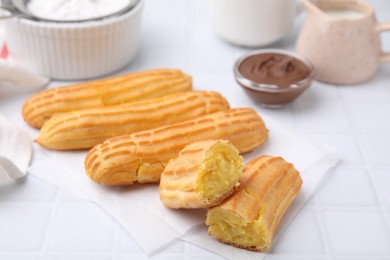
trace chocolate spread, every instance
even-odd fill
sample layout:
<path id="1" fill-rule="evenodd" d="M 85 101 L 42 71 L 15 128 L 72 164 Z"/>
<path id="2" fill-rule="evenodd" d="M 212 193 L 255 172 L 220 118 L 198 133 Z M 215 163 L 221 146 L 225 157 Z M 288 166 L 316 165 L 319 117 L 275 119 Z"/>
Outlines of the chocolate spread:
<path id="1" fill-rule="evenodd" d="M 310 75 L 311 71 L 303 62 L 291 56 L 277 53 L 264 53 L 251 56 L 243 60 L 239 66 L 238 69 L 242 76 L 254 82 L 259 83 L 276 85 L 281 88 L 285 88 L 295 82 L 297 82 L 306 78 Z"/>

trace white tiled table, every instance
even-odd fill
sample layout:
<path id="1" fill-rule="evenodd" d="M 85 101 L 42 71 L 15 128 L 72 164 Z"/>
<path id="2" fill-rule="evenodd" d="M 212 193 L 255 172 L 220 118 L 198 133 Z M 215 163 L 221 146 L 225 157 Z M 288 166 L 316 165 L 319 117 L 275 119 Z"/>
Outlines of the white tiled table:
<path id="1" fill-rule="evenodd" d="M 209 27 L 207 16 L 208 0 L 146 0 L 143 24 L 141 47 L 138 55 L 132 64 L 120 73 L 158 67 L 179 67 L 193 76 L 195 88 L 219 91 L 227 97 L 232 106 L 247 106 L 255 108 L 258 112 L 272 117 L 295 131 L 336 149 L 340 152 L 342 160 L 337 169 L 326 178 L 312 199 L 295 219 L 270 252 L 268 259 L 390 259 L 390 65 L 383 65 L 372 80 L 364 84 L 353 86 L 333 86 L 317 82 L 294 103 L 278 110 L 268 110 L 256 105 L 243 92 L 233 80 L 232 67 L 236 57 L 249 50 L 227 44 L 214 35 Z M 0 188 L 0 259 L 142 259 L 147 257 L 124 229 L 101 208 L 44 182 L 30 175 L 25 180 Z M 220 259 L 220 257 L 188 243 L 180 241 L 151 257 L 155 259 Z M 15 123 L 24 127 L 19 108 L 30 93 L 4 94 L 4 88 L 0 87 L 0 111 Z M 376 10 L 379 21 L 390 20 L 390 2 L 386 0 L 369 0 Z M 304 17 L 299 17 L 293 32 L 284 40 L 269 47 L 275 48 L 292 49 Z M 388 34 L 383 34 L 384 49 L 390 50 L 390 38 Z M 44 161 L 42 155 L 35 154 L 33 165 Z M 66 84 L 63 82 L 52 82 L 51 87 Z"/>

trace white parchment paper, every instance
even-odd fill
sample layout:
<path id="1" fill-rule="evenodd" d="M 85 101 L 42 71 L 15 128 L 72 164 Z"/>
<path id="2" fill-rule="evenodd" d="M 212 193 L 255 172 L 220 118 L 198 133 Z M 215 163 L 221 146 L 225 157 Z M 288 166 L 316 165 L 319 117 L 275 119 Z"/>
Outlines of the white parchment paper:
<path id="1" fill-rule="evenodd" d="M 146 253 L 152 253 L 163 248 L 179 238 L 198 245 L 231 259 L 238 259 L 242 257 L 264 258 L 265 253 L 254 253 L 224 245 L 217 242 L 207 234 L 207 228 L 204 224 L 206 210 L 173 210 L 164 207 L 159 198 L 158 184 L 137 184 L 126 187 L 113 187 L 95 184 L 86 175 L 84 169 L 84 159 L 87 152 L 65 152 L 50 151 L 38 148 L 49 155 L 54 160 L 54 164 L 60 165 L 66 171 L 61 173 L 66 181 L 59 182 L 50 174 L 38 164 L 31 169 L 31 173 L 49 182 L 80 194 L 86 198 L 98 204 L 123 225 Z M 312 195 L 323 176 L 338 163 L 338 155 L 329 149 L 321 146 L 287 129 L 268 117 L 263 117 L 269 131 L 269 139 L 264 146 L 244 156 L 247 161 L 263 154 L 281 156 L 288 161 L 293 163 L 301 173 L 303 180 L 303 186 L 300 194 L 288 210 L 280 225 L 275 241 L 277 244 L 277 237 L 287 226 Z"/>

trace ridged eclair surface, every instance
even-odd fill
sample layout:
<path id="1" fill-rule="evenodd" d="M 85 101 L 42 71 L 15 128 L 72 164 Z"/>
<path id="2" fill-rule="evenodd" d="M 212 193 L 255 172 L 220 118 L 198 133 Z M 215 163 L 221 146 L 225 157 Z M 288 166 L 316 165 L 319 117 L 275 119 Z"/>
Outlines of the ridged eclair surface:
<path id="1" fill-rule="evenodd" d="M 229 104 L 223 96 L 216 92 L 189 91 L 167 95 L 160 98 L 128 103 L 123 105 L 81 110 L 58 114 L 54 116 L 44 124 L 36 141 L 42 146 L 51 149 L 62 150 L 81 149 L 90 148 L 112 137 L 136 132 L 183 121 L 204 115 L 209 114 L 223 110 L 229 109 Z"/>
<path id="2" fill-rule="evenodd" d="M 106 79 L 102 79 L 73 85 L 44 90 L 31 96 L 25 103 L 23 107 L 22 114 L 25 121 L 33 127 L 39 128 L 56 113 L 65 112 L 89 108 L 95 108 L 121 104 L 134 101 L 156 98 L 169 94 L 191 90 L 192 86 L 192 78 L 179 70 L 173 69 L 156 69 L 147 71 L 138 72 Z"/>
<path id="3" fill-rule="evenodd" d="M 148 182 L 158 182 L 166 164 L 169 160 L 175 157 L 179 151 L 189 144 L 198 141 L 210 139 L 225 139 L 230 140 L 235 147 L 242 153 L 251 151 L 263 144 L 267 139 L 268 135 L 268 131 L 262 119 L 254 110 L 247 108 L 238 108 L 223 111 L 195 118 L 190 120 L 128 135 L 121 136 L 108 139 L 102 144 L 96 145 L 88 154 L 85 161 L 85 167 L 87 175 L 94 181 L 101 184 L 120 185 L 129 185 L 136 181 L 143 183 Z"/>
<path id="4" fill-rule="evenodd" d="M 271 245 L 274 234 L 283 215 L 291 203 L 298 194 L 302 185 L 302 180 L 298 171 L 294 168 L 292 164 L 287 162 L 282 157 L 261 156 L 249 162 L 240 180 L 241 184 L 238 190 L 231 196 L 221 204 L 209 209 L 207 215 L 206 223 L 209 227 L 209 234 L 213 235 L 221 242 L 249 250 L 256 251 L 263 251 L 268 249 Z"/>
<path id="5" fill-rule="evenodd" d="M 232 193 L 236 187 L 244 166 L 243 159 L 239 154 L 239 152 L 228 140 L 217 140 L 213 139 L 193 143 L 188 145 L 174 158 L 169 161 L 162 174 L 159 186 L 160 198 L 164 205 L 170 208 L 205 208 L 216 204 L 224 199 Z"/>

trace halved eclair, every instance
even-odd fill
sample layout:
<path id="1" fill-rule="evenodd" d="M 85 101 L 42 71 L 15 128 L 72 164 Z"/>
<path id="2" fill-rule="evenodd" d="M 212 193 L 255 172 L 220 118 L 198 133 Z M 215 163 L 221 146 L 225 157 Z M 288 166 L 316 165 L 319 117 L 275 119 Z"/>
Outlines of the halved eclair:
<path id="1" fill-rule="evenodd" d="M 291 163 L 286 162 L 283 158 L 279 157 L 265 156 L 261 156 L 249 162 L 240 179 L 241 185 L 234 194 L 227 199 L 221 204 L 209 209 L 207 213 L 206 223 L 208 227 L 209 234 L 215 236 L 220 242 L 244 249 L 255 251 L 263 251 L 270 248 L 274 234 L 282 217 L 289 206 L 300 191 L 302 184 L 302 180 L 298 172 Z"/>
<path id="2" fill-rule="evenodd" d="M 239 184 L 238 181 L 244 167 L 243 158 L 239 155 L 239 151 L 234 147 L 230 141 L 213 139 L 193 143 L 188 145 L 179 152 L 177 156 L 169 161 L 162 174 L 159 188 L 160 198 L 166 207 L 173 208 L 205 208 L 217 204 L 231 194 Z"/>

